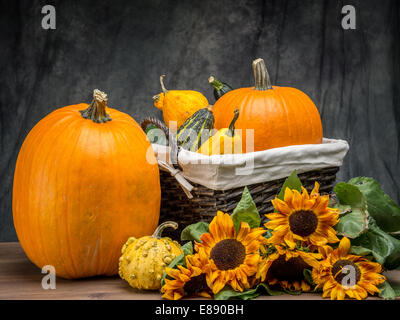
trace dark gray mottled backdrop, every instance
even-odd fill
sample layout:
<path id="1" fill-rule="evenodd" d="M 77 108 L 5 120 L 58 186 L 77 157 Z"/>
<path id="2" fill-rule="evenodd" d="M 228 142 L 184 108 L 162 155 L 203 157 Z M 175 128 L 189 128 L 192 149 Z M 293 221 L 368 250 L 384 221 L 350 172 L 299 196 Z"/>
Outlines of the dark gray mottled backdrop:
<path id="1" fill-rule="evenodd" d="M 30 129 L 42 118 L 56 108 L 89 100 L 92 90 L 98 88 L 108 93 L 110 105 L 130 114 L 139 122 L 144 116 L 161 114 L 152 106 L 152 96 L 160 91 L 158 79 L 160 74 L 167 73 L 166 84 L 168 88 L 201 90 L 213 102 L 207 79 L 211 73 L 225 80 L 235 87 L 252 85 L 251 65 L 253 58 L 261 57 L 265 59 L 274 84 L 297 87 L 309 94 L 318 107 L 323 121 L 325 136 L 346 139 L 350 144 L 350 151 L 339 174 L 341 180 L 360 175 L 372 176 L 378 179 L 387 193 L 396 201 L 400 200 L 399 154 L 400 110 L 400 68 L 399 35 L 400 1 L 381 0 L 337 1 L 309 0 L 169 1 L 165 0 L 127 1 L 26 1 L 0 0 L 0 126 L 1 138 L 0 179 L 0 241 L 16 240 L 11 209 L 13 172 L 19 148 Z M 57 11 L 57 29 L 49 32 L 41 28 L 41 7 L 46 4 L 54 4 Z M 357 8 L 357 30 L 344 31 L 341 27 L 341 8 L 348 3 Z"/>

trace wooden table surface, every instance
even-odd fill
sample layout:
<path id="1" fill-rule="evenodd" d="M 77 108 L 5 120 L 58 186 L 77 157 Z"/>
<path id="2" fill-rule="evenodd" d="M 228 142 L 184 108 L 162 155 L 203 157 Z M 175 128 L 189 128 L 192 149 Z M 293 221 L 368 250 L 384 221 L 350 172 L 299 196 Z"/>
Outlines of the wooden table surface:
<path id="1" fill-rule="evenodd" d="M 42 277 L 41 270 L 31 263 L 25 255 L 19 243 L 15 242 L 10 243 L 0 243 L 0 299 L 67 299 L 82 300 L 101 299 L 112 300 L 116 299 L 121 300 L 157 300 L 161 299 L 161 295 L 157 292 L 140 292 L 132 288 L 124 281 L 117 277 L 100 277 L 77 280 L 65 280 L 57 278 L 55 290 L 44 290 L 41 285 Z M 271 296 L 261 296 L 256 299 L 322 299 L 319 294 L 304 293 L 298 296 L 291 295 Z M 400 270 L 396 270 L 385 274 L 391 281 L 400 283 Z"/>

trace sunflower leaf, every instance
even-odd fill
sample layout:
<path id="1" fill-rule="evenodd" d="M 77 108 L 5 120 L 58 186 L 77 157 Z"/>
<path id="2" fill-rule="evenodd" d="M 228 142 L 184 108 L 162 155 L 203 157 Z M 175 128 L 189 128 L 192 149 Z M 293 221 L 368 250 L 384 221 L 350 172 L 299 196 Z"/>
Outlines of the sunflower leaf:
<path id="1" fill-rule="evenodd" d="M 396 293 L 388 281 L 383 282 L 378 288 L 380 291 L 379 296 L 384 299 L 387 300 L 394 300 L 396 297 Z"/>
<path id="2" fill-rule="evenodd" d="M 243 191 L 241 199 L 231 215 L 234 225 L 236 232 L 239 230 L 241 222 L 247 222 L 251 228 L 255 228 L 260 226 L 261 221 L 259 213 L 257 208 L 249 191 L 246 186 Z"/>
<path id="3" fill-rule="evenodd" d="M 350 253 L 355 255 L 362 256 L 371 256 L 372 254 L 372 250 L 370 249 L 359 246 L 352 245 L 350 249 Z"/>
<path id="4" fill-rule="evenodd" d="M 352 240 L 352 245 L 361 247 L 370 250 L 373 256 L 377 262 L 385 266 L 388 270 L 395 269 L 400 266 L 400 240 L 393 237 L 380 229 L 376 224 L 375 220 L 370 216 L 369 219 L 369 225 L 368 230 L 359 237 Z"/>
<path id="5" fill-rule="evenodd" d="M 146 129 L 146 134 L 150 142 L 150 143 L 155 144 L 166 146 L 168 145 L 168 142 L 166 137 L 163 131 L 156 126 L 154 125 L 149 125 Z"/>
<path id="6" fill-rule="evenodd" d="M 366 231 L 368 227 L 368 218 L 367 203 L 364 196 L 358 188 L 350 184 L 343 182 L 336 184 L 334 189 L 336 196 L 339 201 L 331 206 L 339 209 L 342 214 L 341 215 L 339 222 L 335 227 L 338 234 L 352 239 L 356 238 Z"/>
<path id="7" fill-rule="evenodd" d="M 290 295 L 298 295 L 302 294 L 302 291 L 300 290 L 296 291 L 285 289 L 284 288 L 284 292 Z"/>
<path id="8" fill-rule="evenodd" d="M 341 205 L 347 205 L 352 207 L 352 208 L 356 207 L 359 208 L 364 207 L 366 206 L 366 202 L 365 198 L 359 189 L 355 186 L 348 183 L 342 182 L 341 182 L 336 185 L 334 189 L 336 197 L 337 197 Z"/>
<path id="9" fill-rule="evenodd" d="M 215 301 L 216 300 L 226 300 L 235 299 L 248 300 L 253 299 L 264 293 L 267 295 L 274 296 L 285 294 L 284 293 L 283 291 L 274 290 L 270 288 L 267 284 L 263 283 L 262 283 L 253 288 L 246 291 L 240 292 L 235 291 L 229 287 L 226 287 L 214 296 Z"/>
<path id="10" fill-rule="evenodd" d="M 193 245 L 191 241 L 188 241 L 188 242 L 181 246 L 181 247 L 183 251 L 185 256 L 188 255 L 192 255 L 193 253 Z"/>
<path id="11" fill-rule="evenodd" d="M 194 224 L 192 224 L 183 229 L 181 233 L 181 241 L 190 240 L 190 241 L 194 240 L 198 242 L 202 242 L 200 240 L 201 235 L 208 232 L 209 230 L 209 224 L 205 222 L 201 221 Z"/>
<path id="12" fill-rule="evenodd" d="M 308 269 L 304 269 L 303 272 L 303 274 L 305 279 L 308 283 L 309 284 L 314 287 L 315 285 L 315 284 L 312 278 L 312 271 Z"/>
<path id="13" fill-rule="evenodd" d="M 400 284 L 398 283 L 390 283 L 391 286 L 395 293 L 396 297 L 400 297 Z"/>
<path id="14" fill-rule="evenodd" d="M 375 220 L 378 226 L 384 231 L 389 233 L 400 231 L 400 208 L 382 189 L 379 183 L 372 178 L 364 177 L 357 177 L 350 180 L 348 183 L 357 187 L 363 195 L 364 195 L 368 205 L 368 211 Z"/>
<path id="15" fill-rule="evenodd" d="M 291 189 L 292 189 L 296 190 L 300 192 L 302 191 L 301 186 L 302 188 L 302 184 L 300 180 L 297 175 L 296 170 L 291 173 L 291 174 L 285 181 L 278 196 L 279 199 L 283 201 L 284 199 L 284 194 L 287 187 Z"/>
<path id="16" fill-rule="evenodd" d="M 188 254 L 189 255 L 193 254 L 193 246 L 191 241 L 189 241 L 186 243 L 181 247 L 184 253 L 176 257 L 168 266 L 168 268 L 174 268 L 179 265 L 181 265 L 186 266 L 186 262 L 185 258 Z M 167 276 L 166 271 L 164 271 L 161 280 L 161 285 L 162 287 L 165 283 L 165 279 Z"/>

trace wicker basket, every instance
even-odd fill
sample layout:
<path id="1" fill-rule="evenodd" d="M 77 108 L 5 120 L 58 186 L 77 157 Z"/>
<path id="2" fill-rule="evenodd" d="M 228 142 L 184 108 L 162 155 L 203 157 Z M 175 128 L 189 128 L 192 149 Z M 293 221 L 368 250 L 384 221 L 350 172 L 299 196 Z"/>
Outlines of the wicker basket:
<path id="1" fill-rule="evenodd" d="M 199 184 L 190 182 L 194 187 L 191 193 L 194 197 L 190 200 L 182 189 L 176 178 L 166 171 L 160 170 L 160 177 L 162 197 L 161 201 L 160 222 L 171 220 L 179 223 L 179 228 L 174 231 L 165 230 L 165 235 L 177 240 L 179 240 L 181 231 L 188 225 L 201 221 L 209 222 L 215 215 L 218 210 L 229 213 L 231 213 L 240 200 L 244 187 L 237 188 L 226 190 L 213 190 Z M 247 186 L 262 217 L 267 213 L 272 212 L 273 208 L 271 201 L 278 195 L 286 178 L 249 185 Z M 298 175 L 303 185 L 309 192 L 313 189 L 315 181 L 319 181 L 321 193 L 331 193 L 339 167 L 330 167 L 322 169 L 306 172 Z M 170 140 L 170 145 L 172 150 L 178 150 L 172 135 L 167 128 L 160 120 L 153 118 L 145 118 L 141 125 L 144 131 L 149 124 L 153 124 L 160 128 Z"/>

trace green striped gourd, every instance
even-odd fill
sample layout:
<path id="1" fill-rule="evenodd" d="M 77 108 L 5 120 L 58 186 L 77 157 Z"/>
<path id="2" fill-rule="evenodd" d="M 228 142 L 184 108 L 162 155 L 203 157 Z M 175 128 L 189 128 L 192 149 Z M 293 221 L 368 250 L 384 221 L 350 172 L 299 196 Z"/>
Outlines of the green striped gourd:
<path id="1" fill-rule="evenodd" d="M 177 131 L 177 145 L 185 149 L 189 150 L 194 152 L 198 150 L 203 142 L 207 140 L 211 136 L 214 125 L 214 117 L 210 106 L 200 109 L 187 119 Z"/>
<path id="2" fill-rule="evenodd" d="M 233 90 L 233 88 L 228 84 L 219 80 L 213 76 L 210 76 L 208 80 L 210 85 L 214 88 L 213 92 L 215 99 L 216 100 L 217 100 L 221 97 L 228 92 Z"/>

